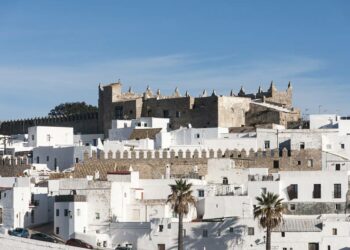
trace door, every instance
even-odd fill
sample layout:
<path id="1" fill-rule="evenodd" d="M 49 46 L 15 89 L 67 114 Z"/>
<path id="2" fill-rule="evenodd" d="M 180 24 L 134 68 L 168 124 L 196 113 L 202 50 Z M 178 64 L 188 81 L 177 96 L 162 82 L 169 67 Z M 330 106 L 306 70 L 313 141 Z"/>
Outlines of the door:
<path id="1" fill-rule="evenodd" d="M 308 246 L 309 244 L 308 249 L 309 250 L 319 250 L 319 243 L 309 243 Z"/>

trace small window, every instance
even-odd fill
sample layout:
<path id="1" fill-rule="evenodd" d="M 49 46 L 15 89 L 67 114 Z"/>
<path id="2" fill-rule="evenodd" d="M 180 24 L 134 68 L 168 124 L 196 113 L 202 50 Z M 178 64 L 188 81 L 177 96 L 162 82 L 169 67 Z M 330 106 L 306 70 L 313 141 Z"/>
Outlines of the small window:
<path id="1" fill-rule="evenodd" d="M 341 205 L 338 203 L 336 204 L 335 205 L 335 209 L 338 211 L 342 210 L 341 209 Z"/>
<path id="2" fill-rule="evenodd" d="M 49 156 L 47 156 L 46 159 L 47 162 L 49 162 Z"/>
<path id="3" fill-rule="evenodd" d="M 56 209 L 56 215 L 58 218 L 59 214 L 59 209 Z"/>
<path id="4" fill-rule="evenodd" d="M 223 183 L 224 185 L 228 185 L 228 178 L 227 177 L 223 177 Z"/>
<path id="5" fill-rule="evenodd" d="M 64 216 L 68 216 L 68 209 L 64 209 Z"/>
<path id="6" fill-rule="evenodd" d="M 341 145 L 341 149 L 345 149 L 345 144 L 342 143 Z"/>
<path id="7" fill-rule="evenodd" d="M 287 248 L 285 247 L 283 247 L 283 250 L 287 250 Z"/>
<path id="8" fill-rule="evenodd" d="M 265 149 L 270 149 L 270 141 L 265 141 L 264 144 Z"/>
<path id="9" fill-rule="evenodd" d="M 100 213 L 95 213 L 95 217 L 97 221 L 98 220 L 100 219 Z"/>
<path id="10" fill-rule="evenodd" d="M 194 138 L 198 138 L 196 139 L 200 138 L 200 134 L 198 133 L 194 135 Z"/>
<path id="11" fill-rule="evenodd" d="M 279 160 L 274 160 L 273 163 L 273 167 L 274 169 L 278 169 L 279 167 Z"/>
<path id="12" fill-rule="evenodd" d="M 295 204 L 290 204 L 289 207 L 290 212 L 291 211 L 295 211 L 296 207 Z"/>
<path id="13" fill-rule="evenodd" d="M 39 164 L 40 163 L 40 159 L 38 155 L 36 158 L 36 163 Z"/>
<path id="14" fill-rule="evenodd" d="M 106 249 L 107 245 L 107 241 L 103 241 L 103 247 L 105 247 Z"/>
<path id="15" fill-rule="evenodd" d="M 158 230 L 159 232 L 163 232 L 163 231 L 164 226 L 163 225 L 159 225 Z"/>
<path id="16" fill-rule="evenodd" d="M 248 235 L 252 236 L 253 234 L 254 236 L 254 227 L 248 227 Z"/>
<path id="17" fill-rule="evenodd" d="M 298 167 L 299 166 L 301 165 L 301 161 L 299 159 L 297 162 Z"/>
<path id="18" fill-rule="evenodd" d="M 148 127 L 148 124 L 146 123 L 144 123 L 144 127 Z"/>
<path id="19" fill-rule="evenodd" d="M 171 223 L 168 223 L 167 228 L 170 229 L 171 229 Z"/>
<path id="20" fill-rule="evenodd" d="M 332 231 L 332 235 L 337 235 L 337 228 L 333 228 Z"/>
<path id="21" fill-rule="evenodd" d="M 31 137 L 33 141 L 35 140 L 35 136 L 33 134 Z"/>
<path id="22" fill-rule="evenodd" d="M 341 198 L 341 184 L 334 184 L 334 196 L 332 197 L 337 198 Z"/>
<path id="23" fill-rule="evenodd" d="M 59 227 L 56 227 L 56 231 L 55 229 L 57 235 L 58 234 L 60 233 Z"/>
<path id="24" fill-rule="evenodd" d="M 308 167 L 313 167 L 313 160 L 311 159 L 310 158 L 307 162 Z"/>
<path id="25" fill-rule="evenodd" d="M 306 149 L 305 148 L 305 144 L 306 143 L 302 142 L 300 144 L 300 150 Z"/>
<path id="26" fill-rule="evenodd" d="M 230 233 L 233 233 L 234 232 L 234 228 L 232 227 L 230 227 L 229 230 Z"/>
<path id="27" fill-rule="evenodd" d="M 75 158 L 75 163 L 79 163 L 79 158 Z"/>
<path id="28" fill-rule="evenodd" d="M 204 190 L 198 190 L 198 197 L 204 197 Z"/>
<path id="29" fill-rule="evenodd" d="M 336 164 L 335 170 L 338 171 L 340 171 L 341 167 L 341 165 L 340 164 Z"/>
<path id="30" fill-rule="evenodd" d="M 285 237 L 285 232 L 281 232 L 281 237 Z"/>
<path id="31" fill-rule="evenodd" d="M 265 188 L 261 188 L 261 192 L 262 194 L 266 194 L 267 192 L 267 188 L 263 187 Z"/>
<path id="32" fill-rule="evenodd" d="M 313 198 L 317 199 L 321 198 L 321 184 L 314 184 L 313 194 Z"/>
<path id="33" fill-rule="evenodd" d="M 169 118 L 169 110 L 163 110 L 163 117 L 165 118 Z"/>
<path id="34" fill-rule="evenodd" d="M 203 237 L 206 237 L 204 238 L 208 237 L 208 230 L 207 229 L 203 229 Z"/>

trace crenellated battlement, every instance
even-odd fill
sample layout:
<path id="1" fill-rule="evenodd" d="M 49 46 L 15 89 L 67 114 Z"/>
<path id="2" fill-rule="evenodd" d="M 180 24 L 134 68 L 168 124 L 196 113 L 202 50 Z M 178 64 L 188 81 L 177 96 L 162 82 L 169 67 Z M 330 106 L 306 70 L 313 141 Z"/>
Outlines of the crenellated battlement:
<path id="1" fill-rule="evenodd" d="M 29 119 L 22 119 L 5 121 L 0 124 L 0 134 L 8 135 L 19 134 L 24 134 L 28 132 L 28 128 L 34 126 L 54 126 L 73 127 L 76 134 L 77 133 L 88 133 L 86 134 L 98 133 L 97 125 L 98 117 L 98 112 L 89 113 L 70 115 L 63 115 L 40 117 L 36 117 Z"/>

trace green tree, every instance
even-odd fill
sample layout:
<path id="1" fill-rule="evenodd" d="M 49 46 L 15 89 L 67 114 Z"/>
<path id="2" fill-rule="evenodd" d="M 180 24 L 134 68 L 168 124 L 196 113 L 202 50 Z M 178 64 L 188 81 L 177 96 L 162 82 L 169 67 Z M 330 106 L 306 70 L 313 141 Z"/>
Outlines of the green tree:
<path id="1" fill-rule="evenodd" d="M 55 107 L 50 111 L 48 115 L 50 116 L 63 115 L 71 115 L 88 113 L 97 112 L 98 110 L 99 109 L 95 106 L 87 104 L 84 102 L 73 102 L 71 103 L 63 103 Z"/>
<path id="2" fill-rule="evenodd" d="M 254 209 L 254 219 L 258 219 L 261 226 L 266 229 L 266 250 L 271 250 L 271 230 L 278 226 L 282 221 L 283 217 L 283 213 L 285 209 L 282 203 L 283 199 L 279 199 L 279 195 L 269 192 L 265 194 L 263 192 L 260 197 L 256 197 L 258 204 Z"/>
<path id="3" fill-rule="evenodd" d="M 173 210 L 178 216 L 179 220 L 178 229 L 178 250 L 183 250 L 183 216 L 187 214 L 188 214 L 190 206 L 191 205 L 195 205 L 195 198 L 192 194 L 191 188 L 193 184 L 189 183 L 188 182 L 187 184 L 185 180 L 180 179 L 175 181 L 175 184 L 171 185 L 170 185 L 172 193 L 168 196 L 167 203 L 170 203 Z"/>

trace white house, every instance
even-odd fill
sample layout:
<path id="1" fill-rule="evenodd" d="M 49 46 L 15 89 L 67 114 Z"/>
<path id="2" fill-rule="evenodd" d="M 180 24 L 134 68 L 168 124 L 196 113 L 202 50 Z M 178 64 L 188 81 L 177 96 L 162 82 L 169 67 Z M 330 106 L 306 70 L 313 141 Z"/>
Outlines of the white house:
<path id="1" fill-rule="evenodd" d="M 60 127 L 38 126 L 34 126 L 36 127 L 32 127 L 28 128 L 28 146 L 30 147 L 49 146 L 72 146 L 74 142 L 73 138 L 73 128 L 71 127 Z"/>

